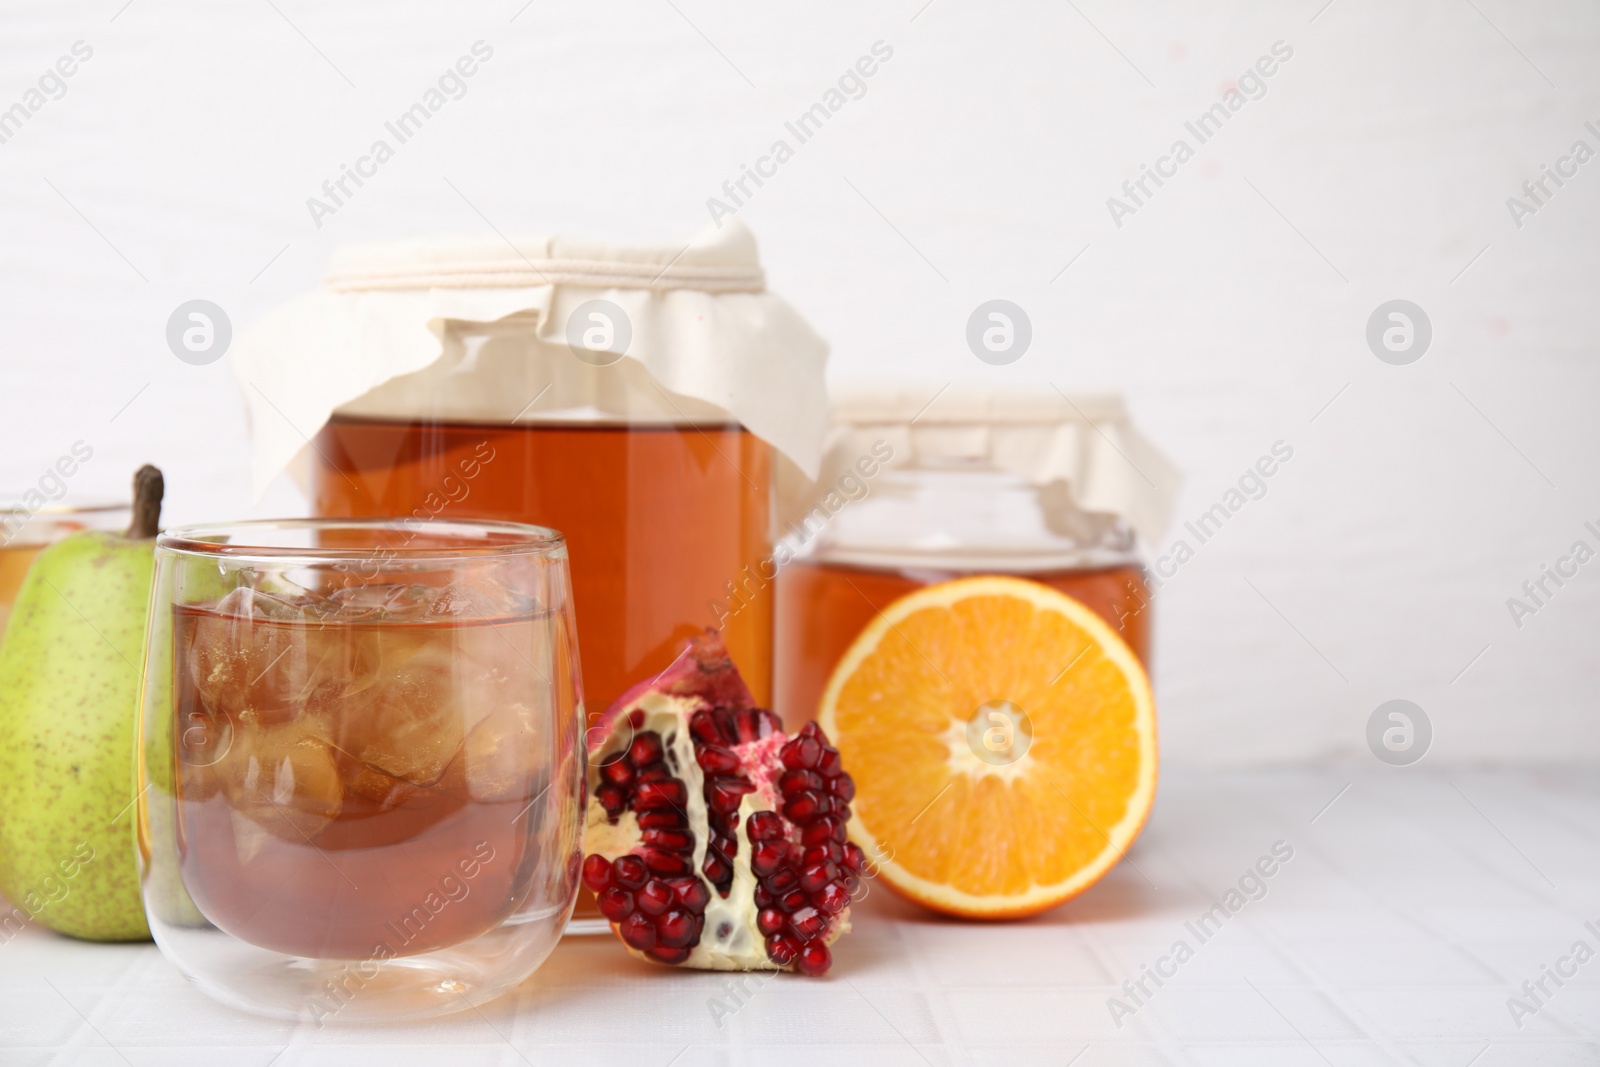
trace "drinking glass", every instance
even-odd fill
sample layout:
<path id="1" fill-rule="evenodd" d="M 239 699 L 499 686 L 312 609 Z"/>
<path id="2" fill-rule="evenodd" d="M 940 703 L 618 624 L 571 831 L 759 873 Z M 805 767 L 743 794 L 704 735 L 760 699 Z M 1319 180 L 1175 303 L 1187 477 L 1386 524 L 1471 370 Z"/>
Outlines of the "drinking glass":
<path id="1" fill-rule="evenodd" d="M 407 520 L 266 521 L 172 530 L 158 538 L 138 747 L 138 840 L 145 907 L 155 939 L 166 956 L 208 994 L 238 1008 L 319 1023 L 427 1016 L 474 1007 L 514 987 L 542 963 L 560 936 L 576 895 L 584 782 L 583 709 L 566 548 L 559 532 L 515 523 Z"/>

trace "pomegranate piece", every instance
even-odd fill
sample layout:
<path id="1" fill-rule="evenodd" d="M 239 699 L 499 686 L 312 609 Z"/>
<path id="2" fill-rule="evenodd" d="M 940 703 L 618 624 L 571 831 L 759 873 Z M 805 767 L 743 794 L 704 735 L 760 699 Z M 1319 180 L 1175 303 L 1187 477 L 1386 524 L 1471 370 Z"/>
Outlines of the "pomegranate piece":
<path id="1" fill-rule="evenodd" d="M 831 945 L 850 928 L 849 905 L 865 866 L 861 850 L 845 840 L 854 786 L 820 728 L 811 722 L 791 738 L 773 713 L 757 707 L 715 631 L 696 637 L 670 669 L 626 694 L 600 718 L 589 755 L 589 800 L 582 877 L 630 953 L 645 960 L 715 970 L 781 969 L 818 976 L 831 967 Z"/>

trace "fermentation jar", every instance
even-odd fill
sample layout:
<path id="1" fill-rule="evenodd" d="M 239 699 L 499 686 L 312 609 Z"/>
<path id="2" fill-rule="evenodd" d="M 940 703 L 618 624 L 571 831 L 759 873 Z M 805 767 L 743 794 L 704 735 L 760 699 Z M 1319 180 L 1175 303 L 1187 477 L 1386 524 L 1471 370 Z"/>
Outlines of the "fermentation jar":
<path id="1" fill-rule="evenodd" d="M 880 386 L 848 389 L 835 396 L 833 422 L 820 478 L 810 495 L 809 508 L 793 519 L 777 550 L 777 709 L 792 727 L 814 715 L 833 670 L 863 628 L 884 608 L 906 594 L 933 583 L 974 575 L 1005 574 L 1037 580 L 1081 601 L 1105 619 L 1148 666 L 1151 636 L 1150 584 L 1139 545 L 1153 541 L 1167 521 L 1176 477 L 1169 463 L 1134 429 L 1116 396 L 1064 396 L 1045 387 L 1042 392 L 951 387 L 930 402 L 927 390 Z"/>
<path id="2" fill-rule="evenodd" d="M 253 421 L 258 486 L 288 467 L 298 472 L 318 516 L 513 520 L 556 528 L 569 545 L 588 711 L 596 715 L 630 686 L 666 668 L 693 634 L 716 624 L 759 701 L 771 698 L 772 594 L 744 589 L 742 576 L 758 571 L 773 552 L 776 477 L 788 466 L 795 482 L 816 474 L 826 423 L 824 345 L 792 308 L 767 291 L 754 240 L 736 219 L 685 246 L 626 247 L 572 238 L 448 240 L 348 248 L 336 253 L 321 289 L 270 314 L 240 338 L 234 362 Z"/>

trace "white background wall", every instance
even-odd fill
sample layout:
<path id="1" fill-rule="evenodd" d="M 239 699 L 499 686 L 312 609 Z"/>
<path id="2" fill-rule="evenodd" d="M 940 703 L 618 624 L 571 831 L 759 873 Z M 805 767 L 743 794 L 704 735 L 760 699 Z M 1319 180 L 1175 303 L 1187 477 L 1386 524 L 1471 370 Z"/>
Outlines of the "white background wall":
<path id="1" fill-rule="evenodd" d="M 1362 734 L 1370 710 L 1391 696 L 1416 700 L 1434 720 L 1433 763 L 1593 759 L 1600 754 L 1596 700 L 1600 562 L 1591 563 L 1519 631 L 1504 601 L 1600 521 L 1595 324 L 1600 161 L 1591 162 L 1518 230 L 1504 201 L 1600 123 L 1600 13 L 1592 3 L 1490 0 L 1173 3 L 1046 2 L 747 5 L 706 0 L 375 2 L 113 0 L 68 4 L 11 0 L 0 17 L 0 107 L 10 106 L 78 39 L 94 56 L 0 151 L 1 484 L 26 485 L 80 438 L 96 453 L 71 483 L 71 500 L 119 493 L 142 460 L 167 470 L 172 523 L 304 510 L 287 481 L 255 505 L 247 490 L 247 432 L 227 365 L 186 366 L 164 344 L 167 315 L 194 296 L 219 302 L 238 325 L 315 284 L 335 243 L 446 231 L 574 232 L 628 240 L 684 239 L 708 222 L 705 201 L 881 38 L 894 58 L 740 213 L 760 237 L 771 281 L 835 346 L 831 376 L 1008 382 L 1124 390 L 1142 427 L 1185 469 L 1184 516 L 1198 514 L 1279 438 L 1295 458 L 1161 594 L 1157 676 L 1168 765 L 1211 766 L 1368 756 Z M 495 57 L 344 209 L 315 228 L 304 203 L 479 38 Z M 1104 202 L 1279 39 L 1295 51 L 1256 99 L 1119 230 Z M 962 341 L 970 310 L 992 296 L 1019 302 L 1034 321 L 1034 348 L 1008 368 L 980 364 Z M 1433 322 L 1433 347 L 1411 367 L 1380 364 L 1363 341 L 1368 314 L 1396 296 L 1420 303 Z"/>

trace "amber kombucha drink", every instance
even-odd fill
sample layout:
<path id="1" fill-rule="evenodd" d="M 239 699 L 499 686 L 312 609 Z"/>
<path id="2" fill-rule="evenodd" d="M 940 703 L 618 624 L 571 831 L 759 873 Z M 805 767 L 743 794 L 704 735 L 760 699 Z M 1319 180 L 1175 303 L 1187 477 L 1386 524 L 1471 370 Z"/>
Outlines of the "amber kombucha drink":
<path id="1" fill-rule="evenodd" d="M 316 441 L 315 512 L 324 517 L 431 515 L 509 520 L 550 526 L 565 533 L 570 552 L 586 704 L 592 718 L 632 685 L 669 666 L 692 634 L 723 620 L 725 641 L 759 702 L 771 701 L 773 592 L 741 593 L 743 604 L 736 613 L 725 612 L 730 585 L 765 562 L 772 548 L 771 447 L 737 425 L 479 424 L 334 416 Z"/>
<path id="2" fill-rule="evenodd" d="M 180 869 L 185 888 L 206 919 L 244 942 L 276 951 L 315 958 L 362 959 L 380 945 L 385 955 L 408 956 L 463 942 L 494 927 L 525 900 L 537 875 L 535 847 L 545 809 L 534 802 L 552 782 L 546 739 L 551 709 L 539 706 L 537 675 L 555 666 L 543 618 L 534 614 L 458 615 L 457 608 L 480 610 L 493 593 L 473 595 L 473 605 L 449 603 L 464 592 L 415 586 L 369 586 L 352 591 L 363 599 L 302 602 L 240 588 L 216 604 L 174 609 L 174 676 Z"/>
<path id="3" fill-rule="evenodd" d="M 791 731 L 814 716 L 833 670 L 858 635 L 881 610 L 908 593 L 931 584 L 967 576 L 969 572 L 915 568 L 892 570 L 799 559 L 783 567 L 777 579 L 776 708 Z M 1049 571 L 1019 575 L 1043 583 L 1084 603 L 1116 629 L 1147 668 L 1150 642 L 1147 580 L 1141 565 L 1131 562 L 1099 568 Z"/>

